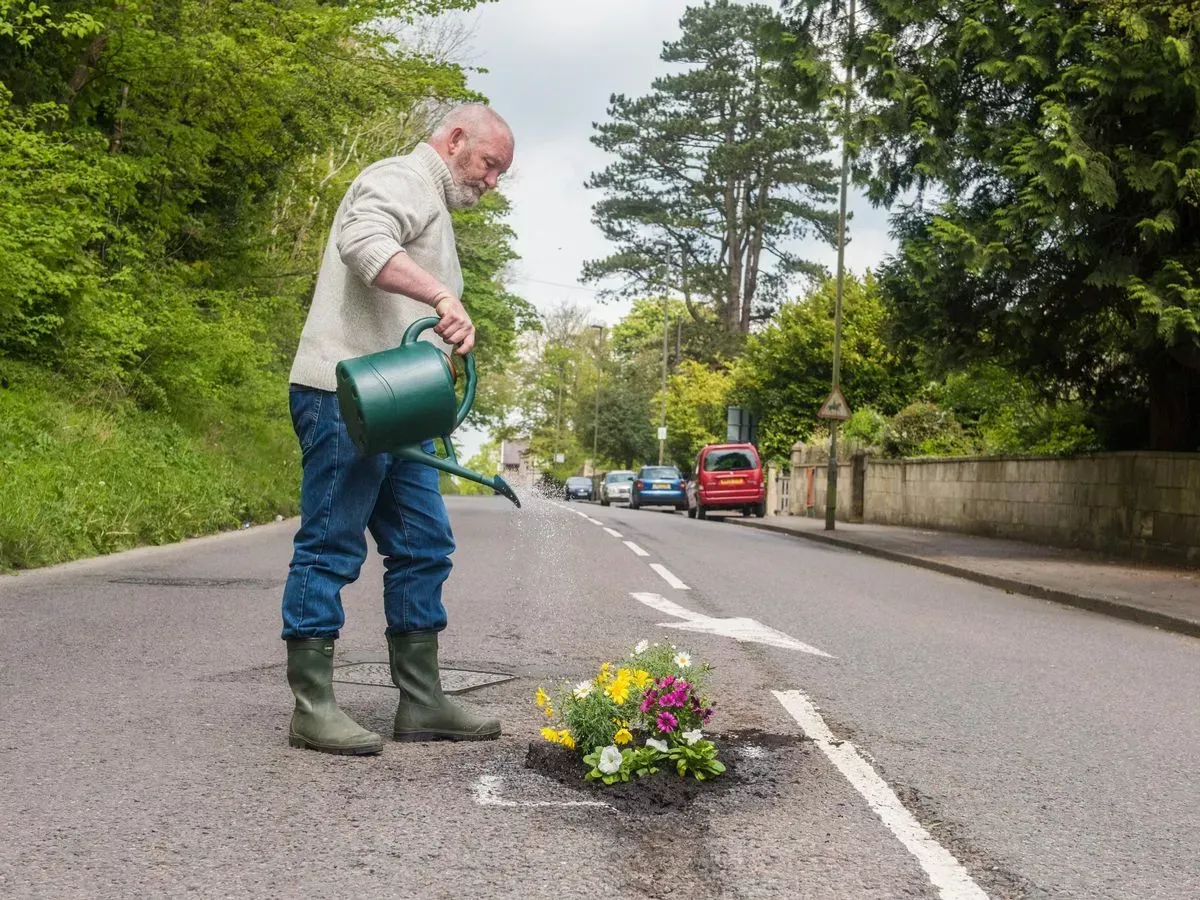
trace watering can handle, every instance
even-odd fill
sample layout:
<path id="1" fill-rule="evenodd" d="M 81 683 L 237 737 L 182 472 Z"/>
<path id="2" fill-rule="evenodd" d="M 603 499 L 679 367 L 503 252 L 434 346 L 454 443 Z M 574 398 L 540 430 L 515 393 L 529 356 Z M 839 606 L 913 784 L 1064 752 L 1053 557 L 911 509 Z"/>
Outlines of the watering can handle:
<path id="1" fill-rule="evenodd" d="M 464 356 L 466 371 L 466 384 L 463 398 L 457 410 L 455 428 L 462 424 L 472 407 L 475 399 L 476 392 L 477 374 L 476 365 L 473 353 L 469 353 Z M 424 331 L 436 326 L 440 320 L 436 317 L 425 317 L 414 322 L 407 328 L 401 340 L 401 346 L 415 343 Z"/>

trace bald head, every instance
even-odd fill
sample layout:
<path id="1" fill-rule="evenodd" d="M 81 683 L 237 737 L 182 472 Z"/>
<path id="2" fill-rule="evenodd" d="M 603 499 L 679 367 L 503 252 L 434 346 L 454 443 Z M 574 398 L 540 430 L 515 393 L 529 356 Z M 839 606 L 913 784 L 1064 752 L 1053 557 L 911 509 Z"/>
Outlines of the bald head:
<path id="1" fill-rule="evenodd" d="M 448 203 L 455 208 L 465 208 L 475 205 L 487 191 L 495 188 L 498 180 L 511 166 L 514 152 L 514 140 L 512 132 L 505 120 L 484 104 L 464 104 L 453 109 L 441 120 L 428 142 L 446 163 L 451 173 L 454 184 L 447 197 Z"/>

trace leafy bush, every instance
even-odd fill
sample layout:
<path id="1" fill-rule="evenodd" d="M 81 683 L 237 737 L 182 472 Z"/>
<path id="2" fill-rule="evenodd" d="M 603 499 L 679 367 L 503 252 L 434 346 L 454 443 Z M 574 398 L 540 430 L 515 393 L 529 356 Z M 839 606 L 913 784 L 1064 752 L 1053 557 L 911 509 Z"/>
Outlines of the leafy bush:
<path id="1" fill-rule="evenodd" d="M 870 407 L 864 407 L 855 411 L 844 425 L 842 433 L 849 440 L 868 447 L 881 447 L 889 422 L 888 416 Z"/>
<path id="2" fill-rule="evenodd" d="M 889 423 L 883 435 L 883 448 L 885 455 L 898 458 L 915 457 L 968 455 L 974 452 L 974 447 L 951 412 L 929 402 L 918 402 L 909 405 L 896 414 Z"/>

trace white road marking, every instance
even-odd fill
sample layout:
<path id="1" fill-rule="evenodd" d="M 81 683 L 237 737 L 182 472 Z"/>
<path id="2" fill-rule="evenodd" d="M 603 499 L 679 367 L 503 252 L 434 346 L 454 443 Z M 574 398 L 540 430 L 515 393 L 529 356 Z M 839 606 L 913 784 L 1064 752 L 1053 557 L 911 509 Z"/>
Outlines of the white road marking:
<path id="1" fill-rule="evenodd" d="M 797 640 L 786 634 L 752 619 L 743 617 L 729 618 L 715 618 L 689 610 L 657 594 L 649 593 L 632 593 L 633 598 L 654 609 L 685 621 L 661 623 L 655 626 L 716 635 L 731 638 L 739 642 L 764 644 L 798 651 L 825 658 L 835 658 L 829 653 Z"/>
<path id="2" fill-rule="evenodd" d="M 619 532 L 611 528 L 605 527 L 604 530 L 610 535 L 618 539 L 622 538 L 622 534 Z"/>
<path id="3" fill-rule="evenodd" d="M 540 807 L 593 807 L 613 809 L 609 804 L 601 801 L 556 801 L 508 800 L 501 797 L 500 792 L 504 780 L 502 776 L 487 775 L 480 776 L 473 789 L 476 801 L 479 805 L 488 806 L 515 807 L 535 808 Z"/>
<path id="4" fill-rule="evenodd" d="M 690 590 L 689 586 L 672 573 L 664 566 L 656 563 L 655 563 L 649 566 L 656 572 L 673 588 L 681 590 Z"/>
<path id="5" fill-rule="evenodd" d="M 648 553 L 636 544 L 631 541 L 624 541 L 624 544 L 638 556 L 641 557 L 648 557 L 650 553 Z"/>
<path id="6" fill-rule="evenodd" d="M 587 517 L 587 521 L 591 523 L 599 526 L 603 526 L 603 523 L 599 520 L 595 519 L 591 517 Z"/>
<path id="7" fill-rule="evenodd" d="M 668 615 L 692 621 L 698 621 L 710 618 L 702 614 L 691 611 L 657 594 L 651 593 L 633 593 L 632 596 L 641 603 Z"/>
<path id="8" fill-rule="evenodd" d="M 870 807 L 892 833 L 918 861 L 943 900 L 988 900 L 987 896 L 953 855 L 934 840 L 905 807 L 887 784 L 861 756 L 851 742 L 836 739 L 810 700 L 800 691 L 772 691 L 775 697 L 867 802 Z"/>

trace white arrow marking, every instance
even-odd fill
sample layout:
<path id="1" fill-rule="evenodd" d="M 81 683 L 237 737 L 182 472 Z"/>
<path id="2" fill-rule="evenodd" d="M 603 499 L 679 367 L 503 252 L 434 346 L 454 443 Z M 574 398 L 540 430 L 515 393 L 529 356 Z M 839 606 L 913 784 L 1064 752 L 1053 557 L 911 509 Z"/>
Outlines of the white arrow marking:
<path id="1" fill-rule="evenodd" d="M 987 896 L 954 856 L 934 840 L 902 803 L 889 786 L 861 756 L 851 742 L 836 739 L 810 700 L 800 691 L 772 691 L 774 695 L 805 732 L 864 798 L 881 821 L 917 860 L 944 900 L 987 900 Z"/>
<path id="2" fill-rule="evenodd" d="M 518 801 L 501 798 L 500 792 L 503 781 L 503 776 L 488 775 L 480 777 L 473 788 L 476 802 L 480 805 L 486 806 L 519 807 L 531 808 L 536 807 L 595 807 L 613 809 L 609 804 L 599 801 L 534 801 L 528 800 Z"/>
<path id="3" fill-rule="evenodd" d="M 652 608 L 685 621 L 660 623 L 656 626 L 711 634 L 731 638 L 739 642 L 759 643 L 797 651 L 831 659 L 835 657 L 817 648 L 799 641 L 786 634 L 752 619 L 743 617 L 731 618 L 715 618 L 688 610 L 656 594 L 648 593 L 632 593 L 633 598 Z"/>

